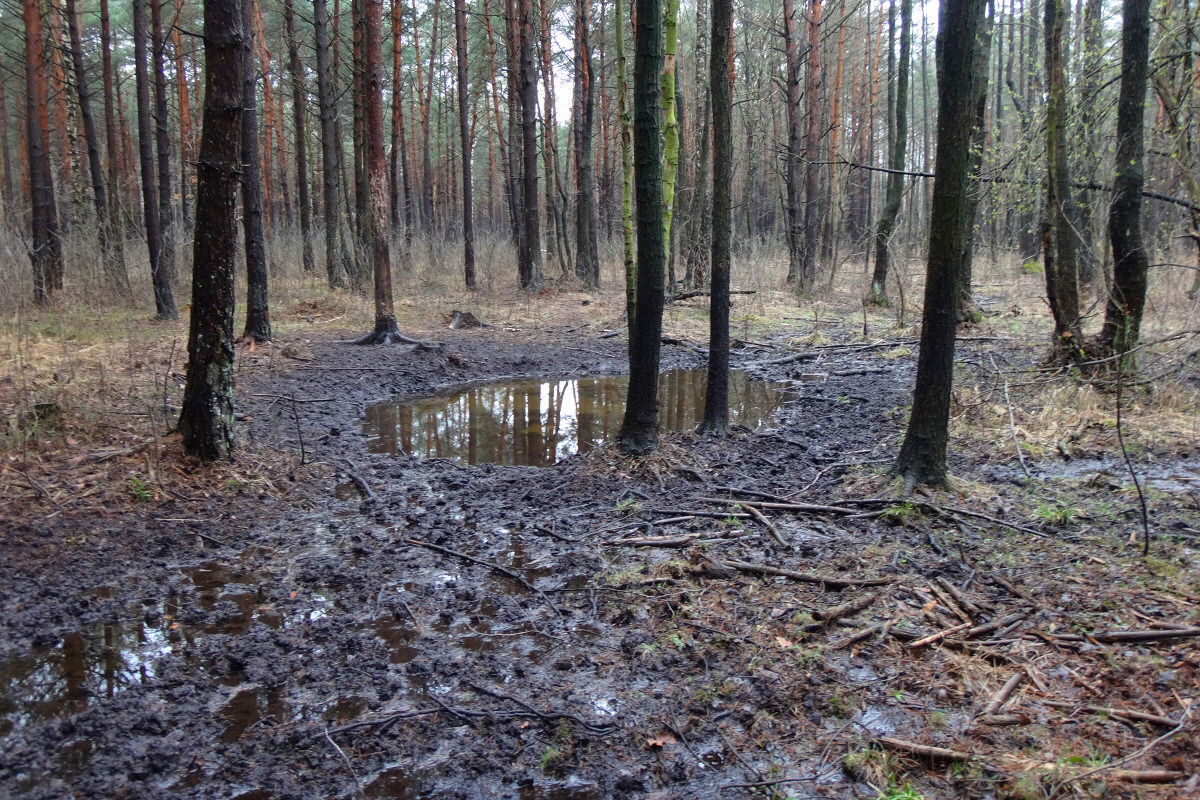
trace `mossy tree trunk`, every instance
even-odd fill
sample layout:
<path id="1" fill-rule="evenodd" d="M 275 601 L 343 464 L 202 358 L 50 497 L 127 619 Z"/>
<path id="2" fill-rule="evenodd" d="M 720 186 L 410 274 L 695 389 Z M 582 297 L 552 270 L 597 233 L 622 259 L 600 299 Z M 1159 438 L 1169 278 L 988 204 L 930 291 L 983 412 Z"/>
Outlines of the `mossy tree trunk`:
<path id="1" fill-rule="evenodd" d="M 257 73 L 253 59 L 254 35 L 252 11 L 252 0 L 241 0 L 243 19 L 243 57 L 242 90 L 243 105 L 241 147 L 242 167 L 242 219 L 244 232 L 247 279 L 247 297 L 245 326 L 242 337 L 246 341 L 265 342 L 271 338 L 268 304 L 268 278 L 263 221 L 263 189 L 259 153 L 257 114 Z"/>

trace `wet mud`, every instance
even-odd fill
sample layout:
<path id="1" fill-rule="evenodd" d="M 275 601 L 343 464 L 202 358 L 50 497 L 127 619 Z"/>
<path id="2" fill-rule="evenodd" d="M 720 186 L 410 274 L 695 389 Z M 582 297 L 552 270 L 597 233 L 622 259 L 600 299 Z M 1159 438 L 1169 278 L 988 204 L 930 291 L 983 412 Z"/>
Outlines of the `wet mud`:
<path id="1" fill-rule="evenodd" d="M 853 577 L 886 575 L 896 567 L 862 557 L 863 545 L 886 536 L 915 536 L 864 518 L 829 524 L 792 518 L 775 522 L 786 548 L 729 514 L 695 517 L 675 530 L 708 539 L 703 552 L 605 545 L 630 533 L 656 535 L 652 522 L 698 507 L 694 498 L 736 485 L 800 500 L 823 497 L 847 469 L 887 461 L 911 386 L 914 362 L 850 348 L 794 363 L 769 363 L 778 352 L 744 349 L 734 356 L 747 378 L 771 382 L 770 408 L 721 442 L 705 441 L 686 431 L 665 434 L 660 454 L 641 466 L 621 458 L 592 434 L 578 435 L 573 449 L 539 430 L 533 466 L 459 463 L 457 446 L 419 448 L 401 435 L 398 446 L 378 446 L 380 414 L 421 398 L 458 396 L 505 381 L 581 382 L 623 371 L 625 343 L 556 333 L 539 342 L 491 329 L 449 333 L 440 350 L 356 347 L 333 339 L 311 343 L 313 361 L 280 363 L 238 377 L 245 445 L 295 452 L 293 472 L 189 501 L 170 499 L 134 519 L 32 521 L 10 535 L 4 550 L 0 664 L 0 797 L 385 798 L 447 797 L 576 800 L 613 797 L 737 797 L 765 776 L 804 776 L 788 790 L 799 796 L 855 797 L 869 791 L 821 743 L 851 723 L 877 735 L 902 735 L 922 725 L 922 715 L 883 703 L 891 676 L 850 655 L 829 653 L 794 681 L 748 665 L 743 646 L 707 622 L 666 635 L 663 625 L 705 602 L 744 618 L 838 604 L 838 588 L 803 584 L 781 590 L 790 607 L 750 608 L 739 597 L 758 577 L 695 578 L 701 554 Z M 665 346 L 664 369 L 702 369 L 705 359 L 697 346 Z M 766 747 L 746 748 L 770 718 L 802 720 Z M 836 713 L 826 698 L 831 685 L 860 687 L 856 708 Z"/>

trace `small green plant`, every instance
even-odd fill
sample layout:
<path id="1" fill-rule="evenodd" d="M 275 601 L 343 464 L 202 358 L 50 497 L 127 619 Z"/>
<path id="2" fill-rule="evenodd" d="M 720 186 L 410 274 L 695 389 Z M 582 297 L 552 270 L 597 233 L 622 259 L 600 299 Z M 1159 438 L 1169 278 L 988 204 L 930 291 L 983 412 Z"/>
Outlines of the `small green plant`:
<path id="1" fill-rule="evenodd" d="M 926 722 L 929 727 L 933 729 L 940 729 L 945 728 L 947 721 L 947 714 L 939 710 L 935 710 L 929 712 L 926 716 Z"/>
<path id="2" fill-rule="evenodd" d="M 1021 270 L 1025 275 L 1035 276 L 1043 274 L 1043 268 L 1041 263 L 1035 259 L 1031 259 L 1022 263 Z"/>
<path id="3" fill-rule="evenodd" d="M 632 512 L 638 509 L 638 500 L 633 497 L 627 497 L 616 503 L 615 510 L 625 512 Z"/>
<path id="4" fill-rule="evenodd" d="M 1067 524 L 1074 520 L 1078 514 L 1078 510 L 1073 508 L 1065 508 L 1053 505 L 1043 504 L 1034 509 L 1032 516 L 1041 522 L 1053 525 L 1062 525 Z"/>
<path id="5" fill-rule="evenodd" d="M 886 510 L 881 517 L 882 520 L 889 524 L 902 527 L 907 525 L 919 512 L 918 508 L 912 503 L 905 502 L 894 505 Z"/>
<path id="6" fill-rule="evenodd" d="M 878 796 L 879 800 L 925 800 L 924 796 L 912 788 L 906 780 L 899 783 L 892 782 L 884 789 L 880 790 Z"/>
<path id="7" fill-rule="evenodd" d="M 548 746 L 539 759 L 539 768 L 544 772 L 549 772 L 561 765 L 565 758 L 565 752 L 554 746 Z"/>
<path id="8" fill-rule="evenodd" d="M 225 483 L 225 489 L 229 492 L 238 492 L 244 490 L 249 485 L 245 482 L 236 478 L 230 477 Z"/>
<path id="9" fill-rule="evenodd" d="M 131 475 L 129 479 L 129 491 L 136 501 L 140 503 L 148 502 L 153 499 L 153 493 L 144 481 L 137 475 Z"/>

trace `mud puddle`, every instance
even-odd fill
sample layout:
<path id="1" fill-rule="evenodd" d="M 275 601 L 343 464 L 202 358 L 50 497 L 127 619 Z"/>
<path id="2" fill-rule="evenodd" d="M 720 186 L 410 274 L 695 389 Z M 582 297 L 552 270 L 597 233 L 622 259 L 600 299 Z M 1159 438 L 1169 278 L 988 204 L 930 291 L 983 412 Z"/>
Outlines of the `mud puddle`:
<path id="1" fill-rule="evenodd" d="M 1067 461 L 1048 461 L 1032 466 L 1032 473 L 1035 478 L 1086 482 L 1091 485 L 1101 485 L 1130 490 L 1134 488 L 1132 478 L 1125 462 L 1118 458 L 1086 458 Z M 1163 492 L 1200 494 L 1200 460 L 1194 457 L 1151 463 L 1135 461 L 1134 468 L 1143 487 L 1150 487 Z M 985 474 L 996 480 L 1018 481 L 1026 478 L 1020 469 L 1009 465 L 986 467 Z"/>
<path id="2" fill-rule="evenodd" d="M 590 451 L 614 438 L 623 420 L 628 376 L 603 376 L 552 380 L 533 380 L 477 386 L 449 395 L 398 402 L 394 401 L 368 406 L 363 426 L 368 452 L 446 458 L 467 465 L 490 463 L 509 465 L 547 467 L 568 456 Z M 678 369 L 662 372 L 659 388 L 661 427 L 676 432 L 693 428 L 702 420 L 707 376 L 705 369 Z M 730 422 L 753 429 L 772 422 L 777 408 L 792 395 L 784 384 L 753 380 L 745 372 L 732 371 L 729 380 Z"/>

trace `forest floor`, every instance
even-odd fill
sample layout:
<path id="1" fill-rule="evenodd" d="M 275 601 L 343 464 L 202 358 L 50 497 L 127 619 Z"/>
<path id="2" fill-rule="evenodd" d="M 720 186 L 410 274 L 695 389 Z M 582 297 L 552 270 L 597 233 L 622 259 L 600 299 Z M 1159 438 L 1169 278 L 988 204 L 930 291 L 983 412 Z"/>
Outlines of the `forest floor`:
<path id="1" fill-rule="evenodd" d="M 915 371 L 916 330 L 849 303 L 769 308 L 739 298 L 734 366 L 788 390 L 771 424 L 710 442 L 685 431 L 665 434 L 657 454 L 635 462 L 604 446 L 540 467 L 480 465 L 382 452 L 363 431 L 365 408 L 388 398 L 415 399 L 500 380 L 616 375 L 624 371 L 627 343 L 617 330 L 621 298 L 557 292 L 502 320 L 496 309 L 473 309 L 490 327 L 453 331 L 409 313 L 405 332 L 441 343 L 435 349 L 352 346 L 348 321 L 320 302 L 295 303 L 279 314 L 277 343 L 238 351 L 239 455 L 234 465 L 200 466 L 182 457 L 176 436 L 164 433 L 179 395 L 180 327 L 95 343 L 46 328 L 15 346 L 0 392 L 8 422 L 0 488 L 0 798 L 588 798 L 825 797 L 909 798 L 1200 797 L 1200 511 L 1195 373 L 1126 391 L 1119 431 L 1112 387 L 1039 368 L 1041 326 L 1007 299 L 961 336 L 951 449 L 953 490 L 898 499 L 886 475 L 899 443 Z M 663 368 L 704 367 L 705 297 L 670 307 Z M 1121 455 L 1120 432 L 1133 457 L 1155 538 L 1143 558 L 1138 494 Z"/>

